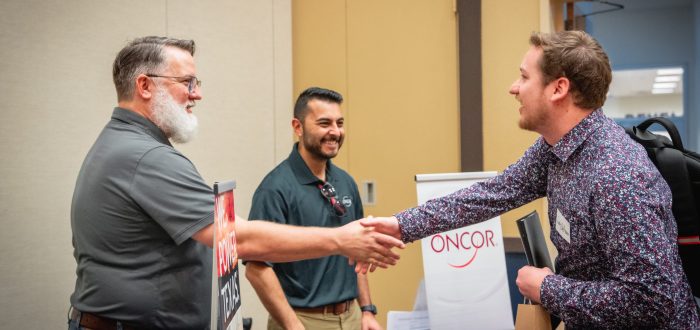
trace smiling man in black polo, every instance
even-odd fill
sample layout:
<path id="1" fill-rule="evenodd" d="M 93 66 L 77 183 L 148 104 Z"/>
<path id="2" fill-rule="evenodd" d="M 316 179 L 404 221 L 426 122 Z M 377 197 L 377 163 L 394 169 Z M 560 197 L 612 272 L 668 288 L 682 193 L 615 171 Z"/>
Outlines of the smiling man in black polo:
<path id="1" fill-rule="evenodd" d="M 332 164 L 330 159 L 336 156 L 344 140 L 344 120 L 340 108 L 343 98 L 338 92 L 313 86 L 301 93 L 295 105 L 292 127 L 300 142 L 295 144 L 289 157 L 267 175 L 256 190 L 249 215 L 249 219 L 270 219 L 279 223 L 304 226 L 337 227 L 363 217 L 363 211 L 357 187 L 353 179 L 348 173 Z M 342 256 L 331 256 L 306 261 L 282 263 L 247 262 L 246 275 L 270 314 L 268 329 L 380 329 L 374 315 L 377 309 L 371 303 L 366 275 L 355 273 L 347 258 Z"/>

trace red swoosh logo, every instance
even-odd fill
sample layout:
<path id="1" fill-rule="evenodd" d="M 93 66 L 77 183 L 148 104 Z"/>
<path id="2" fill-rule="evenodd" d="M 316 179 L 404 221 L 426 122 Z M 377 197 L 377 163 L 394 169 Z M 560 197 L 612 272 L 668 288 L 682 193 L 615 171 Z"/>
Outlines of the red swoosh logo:
<path id="1" fill-rule="evenodd" d="M 455 265 L 448 263 L 449 266 L 456 268 L 463 268 L 467 266 L 474 261 L 479 249 L 475 249 L 475 253 L 474 254 L 465 264 L 459 265 Z"/>

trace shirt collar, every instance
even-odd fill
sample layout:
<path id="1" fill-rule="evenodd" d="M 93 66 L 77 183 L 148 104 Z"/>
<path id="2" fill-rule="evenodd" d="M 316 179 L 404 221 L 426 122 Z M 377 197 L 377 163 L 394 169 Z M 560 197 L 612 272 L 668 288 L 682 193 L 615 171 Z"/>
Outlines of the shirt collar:
<path id="1" fill-rule="evenodd" d="M 578 147 L 583 144 L 584 141 L 603 124 L 605 117 L 601 109 L 597 109 L 586 117 L 572 129 L 561 138 L 561 139 L 549 150 L 563 162 L 565 162 Z"/>
<path id="2" fill-rule="evenodd" d="M 115 107 L 112 115 L 112 119 L 118 120 L 141 128 L 148 134 L 159 142 L 167 145 L 172 146 L 169 140 L 161 129 L 148 119 L 130 110 L 118 107 Z"/>
<path id="3" fill-rule="evenodd" d="M 313 174 L 301 156 L 298 150 L 298 141 L 293 147 L 289 157 L 289 162 L 292 169 L 298 181 L 302 184 L 314 184 L 321 183 L 321 180 Z M 326 167 L 326 177 L 329 182 L 330 179 L 330 174 L 334 166 L 329 158 Z"/>

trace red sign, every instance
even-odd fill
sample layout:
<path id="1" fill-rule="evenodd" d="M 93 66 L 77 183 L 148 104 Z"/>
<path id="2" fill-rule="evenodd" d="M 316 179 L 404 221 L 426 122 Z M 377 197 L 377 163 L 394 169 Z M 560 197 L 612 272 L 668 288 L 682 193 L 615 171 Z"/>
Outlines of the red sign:
<path id="1" fill-rule="evenodd" d="M 218 279 L 217 295 L 219 308 L 218 309 L 218 330 L 234 329 L 237 327 L 234 321 L 234 317 L 241 304 L 239 278 L 238 273 L 238 259 L 236 247 L 234 202 L 234 196 L 233 192 L 235 187 L 235 182 L 225 182 L 223 183 L 216 183 L 214 187 L 215 195 L 215 232 L 214 247 L 216 258 L 216 264 Z"/>

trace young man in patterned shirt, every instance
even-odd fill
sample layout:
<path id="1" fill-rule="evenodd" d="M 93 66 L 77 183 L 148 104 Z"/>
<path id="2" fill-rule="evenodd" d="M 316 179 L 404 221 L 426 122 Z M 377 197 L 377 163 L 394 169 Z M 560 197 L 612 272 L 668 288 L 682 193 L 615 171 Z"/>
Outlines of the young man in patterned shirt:
<path id="1" fill-rule="evenodd" d="M 568 329 L 618 328 L 700 329 L 698 310 L 682 268 L 676 245 L 677 229 L 671 209 L 671 191 L 642 148 L 628 137 L 622 128 L 603 114 L 602 110 L 612 75 L 608 57 L 598 42 L 582 31 L 566 31 L 552 34 L 533 33 L 528 50 L 520 67 L 520 75 L 509 91 L 521 103 L 519 124 L 521 128 L 539 133 L 541 137 L 525 152 L 524 156 L 496 177 L 389 217 L 362 220 L 364 225 L 376 227 L 407 242 L 489 219 L 541 197 L 547 197 L 552 241 L 557 248 L 556 271 L 526 266 L 519 270 L 516 282 L 521 293 L 563 320 Z"/>

